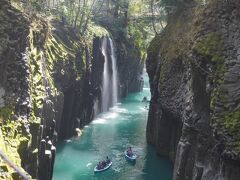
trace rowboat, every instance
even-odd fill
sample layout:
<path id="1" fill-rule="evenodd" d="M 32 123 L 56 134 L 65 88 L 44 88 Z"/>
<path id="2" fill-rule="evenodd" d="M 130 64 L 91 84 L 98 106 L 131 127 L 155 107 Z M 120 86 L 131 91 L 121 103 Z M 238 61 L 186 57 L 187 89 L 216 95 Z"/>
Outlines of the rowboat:
<path id="1" fill-rule="evenodd" d="M 137 157 L 136 154 L 133 153 L 131 156 L 128 156 L 127 151 L 124 152 L 126 160 L 131 161 L 129 162 L 134 162 L 135 161 Z"/>
<path id="2" fill-rule="evenodd" d="M 112 164 L 112 161 L 110 161 L 104 168 L 98 169 L 98 167 L 97 169 L 98 165 L 95 166 L 94 171 L 95 173 L 102 172 L 110 168 Z"/>

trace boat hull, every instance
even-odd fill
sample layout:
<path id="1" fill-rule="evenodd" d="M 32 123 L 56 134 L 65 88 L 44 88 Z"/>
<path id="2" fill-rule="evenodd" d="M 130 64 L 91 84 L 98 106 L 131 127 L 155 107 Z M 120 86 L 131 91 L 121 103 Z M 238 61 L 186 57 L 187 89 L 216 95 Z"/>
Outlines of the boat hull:
<path id="1" fill-rule="evenodd" d="M 124 152 L 126 160 L 132 162 L 136 161 L 137 156 L 135 155 L 137 154 L 133 154 L 131 157 L 127 155 L 127 151 Z"/>
<path id="2" fill-rule="evenodd" d="M 97 166 L 95 166 L 94 171 L 94 173 L 97 173 L 105 171 L 111 167 L 112 165 L 112 161 L 104 168 L 99 170 L 98 171 Z"/>

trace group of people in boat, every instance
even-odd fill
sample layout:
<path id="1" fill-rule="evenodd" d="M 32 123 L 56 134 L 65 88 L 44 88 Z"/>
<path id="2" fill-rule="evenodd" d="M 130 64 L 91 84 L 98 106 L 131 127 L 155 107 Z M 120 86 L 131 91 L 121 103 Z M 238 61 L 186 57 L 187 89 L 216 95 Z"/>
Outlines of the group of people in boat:
<path id="1" fill-rule="evenodd" d="M 144 99 L 143 97 L 142 102 L 146 102 L 147 103 L 144 108 L 148 110 L 149 110 L 148 105 L 149 101 L 150 102 L 146 96 L 144 96 Z"/>
<path id="2" fill-rule="evenodd" d="M 98 163 L 96 168 L 98 169 L 96 170 L 102 170 L 103 169 L 111 162 L 108 156 L 107 155 L 106 160 L 104 160 Z M 128 147 L 127 152 L 127 156 L 132 157 L 133 156 L 133 152 L 131 147 Z"/>
<path id="3" fill-rule="evenodd" d="M 148 98 L 145 96 L 144 96 L 142 100 L 142 102 L 149 102 Z"/>
<path id="4" fill-rule="evenodd" d="M 128 147 L 127 152 L 127 156 L 132 157 L 133 155 L 132 148 L 130 147 Z"/>
<path id="5" fill-rule="evenodd" d="M 104 160 L 98 163 L 97 166 L 98 171 L 99 170 L 103 169 L 110 163 L 110 159 L 108 157 L 107 155 L 106 160 Z"/>

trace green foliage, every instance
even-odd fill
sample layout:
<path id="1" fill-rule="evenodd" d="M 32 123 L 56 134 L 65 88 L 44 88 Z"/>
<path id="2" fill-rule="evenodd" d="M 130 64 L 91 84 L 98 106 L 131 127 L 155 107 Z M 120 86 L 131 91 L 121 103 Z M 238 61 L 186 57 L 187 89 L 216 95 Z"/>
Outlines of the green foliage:
<path id="1" fill-rule="evenodd" d="M 177 6 L 179 4 L 179 0 L 156 0 L 160 2 L 162 6 Z"/>
<path id="2" fill-rule="evenodd" d="M 31 92 L 33 107 L 33 109 L 35 113 L 41 108 L 42 108 L 43 102 L 43 100 L 45 96 L 45 89 L 43 85 L 43 76 L 42 71 L 43 73 L 42 65 L 42 61 L 43 55 L 40 50 L 35 47 L 35 35 L 38 35 L 35 33 L 37 32 L 32 29 L 33 30 L 30 30 L 29 38 L 30 46 L 28 56 L 30 69 L 31 71 L 30 75 L 31 83 Z"/>
<path id="3" fill-rule="evenodd" d="M 6 121 L 10 120 L 12 116 L 14 113 L 14 109 L 12 105 L 7 105 L 5 106 L 0 108 L 0 120 L 5 121 Z"/>
<path id="4" fill-rule="evenodd" d="M 99 0 L 56 0 L 52 1 L 44 0 L 38 1 L 40 0 L 30 0 L 26 1 L 22 1 L 12 2 L 13 5 L 22 11 L 23 11 L 27 13 L 33 13 L 40 14 L 45 17 L 49 19 L 55 18 L 61 20 L 63 25 L 72 26 L 75 30 L 75 31 L 79 32 L 83 35 L 88 27 L 88 23 L 92 20 L 93 16 L 93 11 L 95 7 L 95 3 Z"/>
<path id="5" fill-rule="evenodd" d="M 218 118 L 217 121 L 227 132 L 229 136 L 230 135 L 233 138 L 234 148 L 236 151 L 240 152 L 240 130 L 239 132 L 240 126 L 240 120 L 239 122 L 240 116 L 240 109 L 239 109 L 226 113 L 225 114 L 222 118 Z"/>
<path id="6" fill-rule="evenodd" d="M 186 5 L 184 4 L 188 4 L 192 2 L 192 0 L 155 0 L 160 3 L 160 5 L 166 8 L 173 7 L 180 7 Z"/>
<path id="7" fill-rule="evenodd" d="M 104 28 L 95 24 L 96 23 L 90 23 L 88 27 L 88 31 L 87 32 L 89 36 L 94 37 L 94 36 L 96 37 L 100 37 L 109 36 L 109 32 Z"/>
<path id="8" fill-rule="evenodd" d="M 47 6 L 45 6 L 43 1 L 35 0 L 31 0 L 30 3 L 33 8 L 37 11 L 40 12 L 40 11 L 44 11 L 46 7 Z"/>
<path id="9" fill-rule="evenodd" d="M 240 116 L 240 110 L 236 110 L 236 111 L 231 112 L 224 116 L 223 121 L 223 122 L 225 126 L 231 133 L 236 134 L 234 133 L 239 133 L 239 139 L 240 137 L 240 130 L 239 132 L 240 126 L 240 120 L 239 122 Z"/>
<path id="10" fill-rule="evenodd" d="M 13 139 L 20 138 L 21 134 L 22 133 L 18 133 L 20 129 L 19 127 L 21 127 L 21 122 L 19 121 L 13 121 L 9 120 L 5 122 L 4 123 L 2 127 L 3 132 L 3 136 L 4 134 L 6 138 Z"/>
<path id="11" fill-rule="evenodd" d="M 128 23 L 128 37 L 133 40 L 135 47 L 140 51 L 140 55 L 142 60 L 145 60 L 147 56 L 147 49 L 149 45 L 155 34 L 153 29 L 152 26 L 152 18 L 146 13 L 150 10 L 149 3 L 148 1 L 136 0 L 132 0 L 134 1 L 129 1 L 129 6 L 128 15 L 130 20 Z"/>
<path id="12" fill-rule="evenodd" d="M 143 6 L 141 2 L 139 1 L 134 1 L 136 2 L 132 2 L 130 8 L 129 9 L 129 13 L 133 14 L 137 14 L 141 13 L 142 9 L 142 5 Z"/>
<path id="13" fill-rule="evenodd" d="M 133 24 L 129 24 L 128 30 L 128 34 L 131 39 L 133 40 L 135 47 L 139 50 L 141 59 L 144 60 L 146 59 L 147 53 L 147 48 L 149 44 L 151 39 L 153 36 L 153 34 L 146 24 L 142 23 L 139 23 L 138 26 L 136 26 Z"/>
<path id="14" fill-rule="evenodd" d="M 1 131 L 4 139 L 3 139 L 5 147 L 0 147 L 6 152 L 4 152 L 11 160 L 13 162 L 20 167 L 21 167 L 21 159 L 18 153 L 18 149 L 21 148 L 21 145 L 24 141 L 26 146 L 25 147 L 27 147 L 28 147 L 30 138 L 31 138 L 26 132 L 25 125 L 23 125 L 27 122 L 23 120 L 18 119 L 20 120 L 11 121 L 13 120 L 8 120 L 3 123 L 2 123 L 0 131 Z M 26 153 L 26 149 L 25 150 L 23 153 Z M 1 138 L 0 140 L 1 142 Z"/>

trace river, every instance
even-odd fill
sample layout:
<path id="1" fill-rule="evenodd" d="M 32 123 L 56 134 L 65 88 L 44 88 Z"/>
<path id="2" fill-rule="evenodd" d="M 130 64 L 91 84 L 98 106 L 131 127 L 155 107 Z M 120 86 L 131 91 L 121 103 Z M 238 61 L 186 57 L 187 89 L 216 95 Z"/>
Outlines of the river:
<path id="1" fill-rule="evenodd" d="M 143 91 L 139 93 L 133 93 L 129 95 L 119 103 L 108 111 L 99 115 L 93 122 L 84 128 L 82 136 L 77 138 L 73 138 L 68 142 L 60 142 L 57 146 L 57 152 L 54 169 L 54 180 L 134 180 L 172 180 L 172 165 L 166 158 L 158 156 L 154 148 L 146 143 L 146 139 L 145 136 L 148 110 L 146 108 L 146 103 L 142 102 L 143 97 L 146 96 L 150 99 L 150 91 L 147 77 L 145 74 L 144 78 L 145 82 Z M 113 163 L 112 167 L 105 172 L 94 174 L 93 169 L 98 162 L 106 158 L 106 156 L 110 157 Z M 131 146 L 138 156 L 135 164 L 130 164 L 125 160 L 123 152 L 129 146 Z"/>

